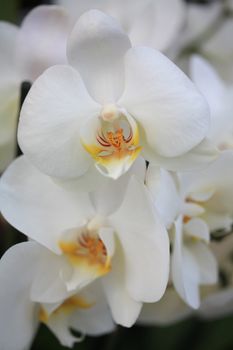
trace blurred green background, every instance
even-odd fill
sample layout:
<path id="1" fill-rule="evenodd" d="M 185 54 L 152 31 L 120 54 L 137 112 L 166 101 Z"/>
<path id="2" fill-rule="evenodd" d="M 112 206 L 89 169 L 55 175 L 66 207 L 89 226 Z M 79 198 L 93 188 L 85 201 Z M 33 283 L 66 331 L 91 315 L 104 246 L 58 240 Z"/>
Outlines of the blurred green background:
<path id="1" fill-rule="evenodd" d="M 201 321 L 194 318 L 183 321 L 171 326 L 163 327 L 147 327 L 135 326 L 129 329 L 119 327 L 115 332 L 110 335 L 96 338 L 87 337 L 82 343 L 77 344 L 73 349 L 86 350 L 92 350 L 96 349 L 107 350 L 127 350 L 131 349 L 136 350 L 170 350 L 174 349 L 185 350 L 233 350 L 233 316 L 213 321 Z M 0 20 L 4 20 L 19 24 L 21 19 L 32 7 L 45 3 L 49 4 L 49 1 L 31 0 L 0 0 Z M 39 330 L 32 346 L 31 350 L 57 350 L 68 349 L 61 346 L 52 334 L 46 327 L 42 325 Z M 0 252 L 2 256 L 3 251 L 13 244 L 24 240 L 24 236 L 10 228 L 0 220 L 0 231 L 2 240 Z M 197 2 L 205 3 L 210 1 L 202 1 L 196 1 Z"/>

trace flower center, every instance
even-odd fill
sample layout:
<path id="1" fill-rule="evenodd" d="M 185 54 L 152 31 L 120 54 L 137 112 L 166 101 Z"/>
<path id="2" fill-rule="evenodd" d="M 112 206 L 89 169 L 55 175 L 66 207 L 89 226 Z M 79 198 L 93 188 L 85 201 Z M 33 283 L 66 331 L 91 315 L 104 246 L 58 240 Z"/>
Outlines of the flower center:
<path id="1" fill-rule="evenodd" d="M 90 261 L 94 264 L 96 263 L 100 264 L 105 265 L 107 260 L 107 251 L 105 246 L 102 240 L 96 236 L 92 237 L 87 233 L 84 233 L 78 240 L 78 245 L 76 251 L 76 255 L 84 257 L 88 256 L 90 257 Z"/>
<path id="2" fill-rule="evenodd" d="M 92 142 L 83 139 L 83 145 L 95 160 L 97 168 L 105 175 L 113 178 L 117 178 L 127 171 L 139 154 L 141 150 L 139 143 L 139 134 L 138 127 L 133 118 L 124 111 L 112 105 L 104 107 L 98 119 L 98 125 L 96 129 L 94 139 L 90 140 Z"/>
<path id="3" fill-rule="evenodd" d="M 90 268 L 96 270 L 98 275 L 103 275 L 109 272 L 111 265 L 110 263 L 111 259 L 107 254 L 107 250 L 103 242 L 99 237 L 97 233 L 93 232 L 89 232 L 88 228 L 84 228 L 80 234 L 79 232 L 75 239 L 68 240 L 66 239 L 60 241 L 59 245 L 62 251 L 67 257 L 72 265 L 80 267 Z"/>
<path id="4" fill-rule="evenodd" d="M 132 129 L 130 128 L 128 136 L 126 136 L 125 137 L 123 128 L 119 128 L 114 131 L 107 131 L 105 134 L 103 130 L 99 131 L 102 133 L 97 135 L 97 140 L 99 144 L 105 148 L 106 147 L 111 147 L 113 148 L 109 154 L 118 153 L 118 154 L 124 150 L 129 150 L 128 144 L 131 142 L 133 136 Z"/>

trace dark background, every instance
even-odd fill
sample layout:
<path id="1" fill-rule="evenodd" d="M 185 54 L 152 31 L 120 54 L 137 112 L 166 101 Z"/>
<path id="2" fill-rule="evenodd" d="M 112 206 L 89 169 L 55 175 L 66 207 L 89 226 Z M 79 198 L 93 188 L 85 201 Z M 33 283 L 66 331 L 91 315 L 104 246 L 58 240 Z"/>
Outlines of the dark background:
<path id="1" fill-rule="evenodd" d="M 119 350 L 171 350 L 175 349 L 182 350 L 233 350 L 233 316 L 213 321 L 203 321 L 193 318 L 183 321 L 171 326 L 161 327 L 145 327 L 135 326 L 129 329 L 120 327 L 113 333 L 106 336 L 95 338 L 87 337 L 85 341 L 76 345 L 74 349 L 85 350 Z M 50 1 L 30 0 L 0 0 L 0 20 L 7 20 L 15 23 L 19 23 L 21 18 L 32 8 L 41 4 L 48 4 Z M 57 350 L 68 349 L 61 346 L 52 334 L 46 327 L 42 325 L 32 346 L 31 350 Z M 10 228 L 4 228 L 3 233 L 7 231 L 7 237 L 2 236 L 6 248 L 18 241 L 24 240 L 23 236 L 15 232 Z M 187 2 L 195 2 L 202 3 L 205 7 L 205 3 L 212 2 L 207 0 L 199 1 L 187 0 Z M 12 328 L 12 337 L 14 332 Z M 211 0 L 214 1 L 222 1 L 220 0 Z"/>

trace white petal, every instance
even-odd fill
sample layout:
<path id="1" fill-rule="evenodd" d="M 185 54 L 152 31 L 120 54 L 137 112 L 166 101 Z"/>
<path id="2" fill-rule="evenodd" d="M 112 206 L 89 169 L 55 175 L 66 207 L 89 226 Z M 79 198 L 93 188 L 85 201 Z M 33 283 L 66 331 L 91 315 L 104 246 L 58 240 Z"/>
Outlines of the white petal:
<path id="1" fill-rule="evenodd" d="M 146 184 L 153 197 L 155 205 L 166 227 L 169 228 L 175 219 L 180 212 L 181 200 L 179 197 L 178 191 L 176 187 L 175 181 L 170 173 L 166 171 L 161 169 L 160 172 L 158 167 L 151 165 L 150 164 L 147 171 Z"/>
<path id="2" fill-rule="evenodd" d="M 80 128 L 85 119 L 92 116 L 98 115 L 99 107 L 89 96 L 78 73 L 69 66 L 56 66 L 49 69 L 35 82 L 27 96 L 21 111 L 18 134 L 19 144 L 25 154 L 39 169 L 48 174 L 53 176 L 71 178 L 81 175 L 86 172 L 92 161 L 90 157 L 83 147 L 80 140 L 79 133 Z"/>
<path id="3" fill-rule="evenodd" d="M 206 193 L 208 199 L 205 205 L 205 210 L 214 213 L 219 214 L 223 214 L 227 215 L 232 216 L 233 212 L 233 197 L 232 192 L 233 188 L 232 184 L 233 172 L 233 154 L 231 150 L 222 152 L 217 160 L 208 166 L 198 171 L 194 171 L 191 173 L 186 173 L 182 175 L 182 182 L 184 189 L 187 193 L 191 193 L 192 198 L 194 193 Z M 212 191 L 212 196 L 208 198 L 208 192 L 210 196 Z"/>
<path id="4" fill-rule="evenodd" d="M 175 238 L 172 257 L 171 264 L 171 271 L 173 283 L 176 290 L 181 297 L 187 304 L 193 308 L 198 308 L 200 304 L 199 289 L 199 271 L 198 266 L 195 260 L 190 253 L 188 249 L 186 249 L 183 243 L 183 227 L 181 217 L 175 222 Z"/>
<path id="5" fill-rule="evenodd" d="M 107 307 L 106 301 L 104 297 L 101 284 L 95 282 L 77 294 L 73 294 L 71 297 L 67 298 L 62 302 L 58 304 L 42 304 L 42 310 L 46 311 L 41 313 L 41 321 L 47 325 L 58 338 L 63 345 L 70 347 L 76 342 L 79 342 L 83 340 L 85 334 L 95 335 L 107 333 L 114 329 L 114 324 L 111 317 L 110 311 Z M 81 332 L 80 338 L 72 335 L 71 329 Z"/>
<path id="6" fill-rule="evenodd" d="M 176 157 L 168 158 L 170 157 L 163 157 L 153 152 L 153 150 L 146 146 L 144 148 L 143 156 L 149 161 L 154 164 L 164 168 L 168 170 L 175 171 L 189 171 L 199 169 L 203 167 L 207 164 L 215 160 L 219 154 L 217 149 L 209 140 L 205 139 L 199 145 L 195 147 L 190 151 L 183 155 Z"/>
<path id="7" fill-rule="evenodd" d="M 213 284 L 217 283 L 218 279 L 218 269 L 217 262 L 213 254 L 206 244 L 202 242 L 197 242 L 191 245 L 190 250 L 198 265 L 199 265 L 200 277 L 200 284 Z"/>
<path id="8" fill-rule="evenodd" d="M 125 73 L 126 75 L 125 90 L 119 102 L 141 125 L 146 141 L 154 151 L 162 156 L 171 157 L 179 156 L 197 146 L 203 139 L 208 131 L 209 123 L 209 112 L 208 105 L 192 83 L 183 72 L 164 56 L 157 51 L 149 48 L 139 47 L 128 51 L 125 61 L 126 69 Z"/>
<path id="9" fill-rule="evenodd" d="M 135 174 L 140 181 L 144 182 L 145 178 L 146 166 L 146 162 L 142 157 L 138 157 L 134 162 L 126 174 L 123 174 L 120 178 L 116 180 L 112 180 L 111 178 L 104 176 L 98 171 L 94 164 L 90 166 L 87 172 L 83 175 L 77 178 L 73 179 L 66 179 L 54 178 L 54 181 L 61 186 L 69 191 L 74 191 L 74 187 L 78 191 L 86 191 L 90 192 L 90 195 L 93 205 L 98 213 L 104 213 L 107 215 L 115 210 L 115 207 L 118 207 L 124 195 L 125 187 L 131 174 Z M 112 195 L 116 195 L 117 194 L 117 198 L 112 199 Z M 110 196 L 109 190 L 113 192 Z M 118 191 L 114 190 L 114 188 L 118 188 Z M 110 206 L 110 199 L 112 200 Z"/>
<path id="10" fill-rule="evenodd" d="M 103 182 L 98 186 L 97 190 L 91 193 L 90 197 L 95 208 L 97 212 L 101 215 L 108 215 L 114 212 L 120 205 L 125 195 L 125 190 L 132 175 L 135 175 L 139 181 L 144 181 L 146 170 L 146 165 L 145 161 L 142 157 L 138 157 L 135 161 L 127 173 L 122 175 L 119 179 L 115 180 L 108 178 L 102 176 Z"/>
<path id="11" fill-rule="evenodd" d="M 210 234 L 208 226 L 205 221 L 199 218 L 193 218 L 184 225 L 184 230 L 186 235 L 187 234 L 192 237 L 200 239 L 206 242 L 209 242 L 210 238 Z"/>
<path id="12" fill-rule="evenodd" d="M 201 206 L 201 205 L 189 202 L 184 202 L 183 205 L 183 211 L 182 209 L 183 215 L 190 217 L 193 217 L 198 216 L 204 213 L 205 211 L 204 207 Z"/>
<path id="13" fill-rule="evenodd" d="M 123 66 L 123 60 L 125 52 L 130 48 L 130 41 L 119 25 L 116 20 L 97 10 L 91 10 L 84 14 L 80 17 L 71 34 L 68 44 L 68 58 L 70 63 L 79 71 L 82 76 L 86 86 L 92 97 L 101 103 L 110 103 L 118 99 L 123 90 L 124 77 Z"/>
<path id="14" fill-rule="evenodd" d="M 97 301 L 95 305 L 89 309 L 85 310 L 86 311 L 80 310 L 73 317 L 72 328 L 76 329 L 83 332 L 85 334 L 94 336 L 98 336 L 106 334 L 110 332 L 114 331 L 115 326 L 111 316 L 109 308 L 107 304 L 102 302 Z"/>
<path id="15" fill-rule="evenodd" d="M 0 282 L 1 286 L 0 291 L 0 315 L 1 319 L 0 324 L 0 348 L 3 350 L 23 350 L 29 348 L 38 326 L 38 321 L 36 309 L 36 305 L 30 300 L 30 285 L 31 285 L 40 251 L 37 244 L 33 242 L 27 242 L 15 246 L 9 249 L 2 258 L 0 264 Z M 14 331 L 12 335 L 12 330 Z"/>
<path id="16" fill-rule="evenodd" d="M 51 178 L 41 173 L 28 162 L 24 157 L 20 157 L 12 164 L 1 178 L 0 195 L 0 209 L 4 217 L 15 227 L 20 231 L 59 254 L 58 241 L 62 232 L 73 227 L 79 227 L 81 222 L 94 214 L 88 195 L 84 192 L 68 192 L 60 186 L 56 185 Z"/>
<path id="17" fill-rule="evenodd" d="M 75 342 L 80 342 L 83 338 L 81 335 L 80 339 L 72 335 L 70 331 L 70 316 L 69 312 L 68 314 L 62 312 L 58 312 L 56 313 L 55 314 L 51 316 L 46 324 L 47 326 L 54 334 L 59 340 L 62 345 L 71 348 L 74 346 Z"/>
<path id="18" fill-rule="evenodd" d="M 74 267 L 71 275 L 69 275 L 66 281 L 66 287 L 68 291 L 68 292 L 73 293 L 76 291 L 80 291 L 81 290 L 85 287 L 94 282 L 98 277 L 102 276 L 98 270 L 97 272 L 95 268 L 86 268 L 86 266 L 82 266 L 81 264 Z"/>
<path id="19" fill-rule="evenodd" d="M 70 30 L 70 18 L 64 9 L 58 6 L 38 6 L 30 12 L 25 18 L 20 29 L 19 33 L 17 49 L 17 62 L 23 76 L 24 80 L 34 81 L 44 70 L 53 65 L 66 63 L 66 46 L 68 34 Z"/>
<path id="20" fill-rule="evenodd" d="M 30 297 L 34 302 L 45 303 L 56 303 L 61 301 L 66 298 L 68 294 L 65 283 L 63 280 L 62 276 L 65 272 L 70 273 L 71 268 L 66 261 L 65 257 L 55 254 L 46 249 L 41 249 L 41 254 L 35 274 L 33 282 L 31 288 Z"/>
<path id="21" fill-rule="evenodd" d="M 185 300 L 188 305 L 193 308 L 196 309 L 200 306 L 200 302 L 199 281 L 199 273 L 198 264 L 190 253 L 190 251 L 184 247 L 183 252 L 183 263 L 184 265 L 183 270 L 183 274 L 185 289 Z"/>
<path id="22" fill-rule="evenodd" d="M 211 187 L 207 188 L 204 188 L 202 191 L 198 192 L 190 192 L 188 197 L 197 202 L 201 202 L 200 205 L 205 202 L 209 200 L 213 195 L 216 189 L 215 187 Z"/>
<path id="23" fill-rule="evenodd" d="M 125 273 L 124 258 L 123 253 L 120 246 L 118 245 L 116 252 L 112 260 L 112 269 L 110 273 L 103 278 L 103 286 L 109 306 L 111 310 L 113 318 L 116 323 L 121 325 L 125 327 L 131 327 L 135 323 L 138 316 L 141 310 L 142 303 L 136 301 L 131 297 L 126 288 L 125 283 Z"/>
<path id="24" fill-rule="evenodd" d="M 70 323 L 72 328 L 80 331 L 85 334 L 92 335 L 102 335 L 107 333 L 113 331 L 115 326 L 108 306 L 106 298 L 104 294 L 102 285 L 99 280 L 97 283 L 93 283 L 82 291 L 83 297 L 91 300 L 91 307 L 84 309 L 79 309 L 72 315 Z"/>
<path id="25" fill-rule="evenodd" d="M 133 176 L 128 186 L 124 200 L 119 209 L 113 214 L 109 218 L 110 223 L 115 229 L 124 251 L 125 266 L 126 270 L 125 275 L 125 279 L 126 287 L 131 297 L 140 302 L 153 302 L 159 300 L 164 293 L 168 281 L 169 259 L 169 247 L 168 236 L 165 227 L 162 223 L 155 210 L 153 203 L 144 185 L 139 183 Z"/>
<path id="26" fill-rule="evenodd" d="M 90 192 L 95 190 L 101 186 L 102 186 L 103 182 L 106 181 L 102 174 L 98 171 L 93 163 L 84 174 L 76 178 L 72 179 L 70 179 L 54 178 L 54 181 L 59 185 L 66 189 L 68 191 L 74 191 L 74 187 L 77 191 L 83 191 Z"/>

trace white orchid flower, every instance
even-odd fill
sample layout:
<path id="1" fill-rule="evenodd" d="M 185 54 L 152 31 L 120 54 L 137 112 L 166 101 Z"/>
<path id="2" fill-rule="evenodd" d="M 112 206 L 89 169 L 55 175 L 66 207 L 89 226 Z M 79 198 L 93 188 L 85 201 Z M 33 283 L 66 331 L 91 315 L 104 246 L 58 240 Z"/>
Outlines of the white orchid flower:
<path id="1" fill-rule="evenodd" d="M 100 285 L 95 283 L 77 294 L 69 295 L 63 293 L 63 299 L 58 302 L 57 296 L 62 289 L 61 278 L 58 271 L 51 271 L 56 261 L 63 259 L 35 242 L 26 242 L 14 246 L 7 251 L 0 261 L 0 281 L 1 285 L 0 296 L 0 322 L 1 326 L 0 333 L 0 346 L 2 350 L 22 350 L 29 349 L 40 322 L 45 323 L 64 346 L 72 347 L 75 342 L 82 340 L 70 334 L 70 328 L 85 334 L 94 335 L 107 333 L 114 329 L 114 324 Z M 12 336 L 12 329 L 14 329 L 14 333 Z"/>
<path id="2" fill-rule="evenodd" d="M 232 200 L 233 156 L 231 151 L 223 151 L 219 159 L 204 169 L 195 172 L 179 174 L 178 179 L 178 183 L 174 182 L 172 175 L 165 171 L 161 171 L 161 181 L 157 173 L 158 169 L 150 166 L 147 177 L 147 185 L 151 191 L 155 200 L 155 204 L 164 222 L 169 229 L 174 221 L 175 223 L 174 241 L 172 238 L 173 248 L 171 263 L 171 276 L 174 285 L 179 294 L 187 304 L 194 308 L 198 308 L 200 304 L 199 286 L 213 284 L 217 282 L 217 263 L 208 244 L 210 237 L 210 232 L 221 229 L 229 231 L 233 222 L 233 205 Z"/>
<path id="3" fill-rule="evenodd" d="M 144 324 L 170 324 L 192 315 L 206 319 L 216 319 L 221 317 L 225 317 L 232 314 L 233 310 L 233 262 L 232 258 L 233 248 L 233 236 L 231 231 L 231 233 L 221 237 L 210 243 L 210 247 L 216 258 L 218 263 L 219 276 L 218 281 L 215 285 L 201 287 L 201 303 L 198 310 L 193 310 L 179 298 L 172 286 L 168 287 L 162 299 L 157 303 L 151 305 L 145 304 L 139 317 L 138 322 Z"/>
<path id="4" fill-rule="evenodd" d="M 211 285 L 217 283 L 217 263 L 211 251 L 206 244 L 209 242 L 209 232 L 205 229 L 207 229 L 205 221 L 195 218 L 190 218 L 189 222 L 185 223 L 186 217 L 180 217 L 175 221 L 175 237 L 173 243 L 173 251 L 171 259 L 171 274 L 173 283 L 176 290 L 183 300 L 191 307 L 195 309 L 199 308 L 200 304 L 200 291 L 199 287 L 202 285 Z"/>
<path id="5" fill-rule="evenodd" d="M 28 162 L 25 158 L 21 157 L 12 164 L 2 177 L 1 182 L 0 196 L 1 200 L 0 207 L 3 215 L 12 225 L 62 258 L 58 263 L 50 266 L 49 273 L 53 274 L 53 269 L 60 271 L 66 286 L 66 290 L 73 293 L 100 277 L 114 320 L 118 323 L 130 327 L 136 320 L 143 302 L 155 302 L 161 298 L 166 288 L 169 266 L 169 245 L 167 233 L 160 219 L 154 210 L 153 204 L 143 184 L 132 177 L 126 189 L 125 182 L 122 190 L 122 182 L 111 180 L 108 190 L 99 190 L 89 194 L 74 187 L 72 191 L 59 186 L 49 177 L 41 173 Z"/>
<path id="6" fill-rule="evenodd" d="M 181 179 L 184 194 L 185 192 L 190 200 L 186 207 L 187 208 L 191 206 L 193 215 L 196 211 L 196 216 L 201 216 L 208 226 L 210 231 L 222 230 L 229 231 L 231 230 L 231 226 L 233 222 L 233 188 L 232 184 L 233 172 L 233 155 L 231 150 L 226 150 L 221 153 L 219 158 L 210 165 L 204 169 L 187 174 L 182 174 Z"/>
<path id="7" fill-rule="evenodd" d="M 192 164 L 202 162 L 215 156 L 204 141 L 209 125 L 209 112 L 207 104 L 191 82 L 176 66 L 160 53 L 153 49 L 142 47 L 131 48 L 130 40 L 114 19 L 96 10 L 91 10 L 80 17 L 68 41 L 68 60 L 71 66 L 54 66 L 43 73 L 33 85 L 22 108 L 18 135 L 20 146 L 27 157 L 42 171 L 49 175 L 64 178 L 74 178 L 85 174 L 94 162 L 99 170 L 105 175 L 116 179 L 128 170 L 141 151 L 146 159 L 173 168 L 190 166 L 188 161 Z"/>
<path id="8" fill-rule="evenodd" d="M 232 116 L 233 104 L 233 86 L 226 83 L 220 78 L 218 74 L 212 66 L 200 56 L 193 56 L 191 59 L 190 69 L 191 67 L 191 78 L 203 94 L 209 105 L 211 113 L 211 124 L 208 136 L 216 145 L 220 150 L 229 149 L 233 149 L 233 120 Z"/>
<path id="9" fill-rule="evenodd" d="M 20 28 L 10 23 L 1 21 L 0 24 L 0 171 L 1 173 L 15 156 L 16 148 L 16 139 L 17 117 L 19 113 L 19 103 L 20 87 L 22 82 L 27 81 L 33 82 L 44 70 L 52 65 L 66 63 L 66 39 L 70 30 L 71 23 L 68 14 L 60 6 L 39 6 L 30 12 L 25 18 Z"/>
<path id="10" fill-rule="evenodd" d="M 61 5 L 66 8 L 71 16 L 76 20 L 85 12 L 95 8 L 102 11 L 118 20 L 129 37 L 133 45 L 145 45 L 163 51 L 167 50 L 172 43 L 176 40 L 180 32 L 185 21 L 186 7 L 182 0 L 128 0 L 124 1 L 120 0 L 58 0 L 53 2 Z"/>

